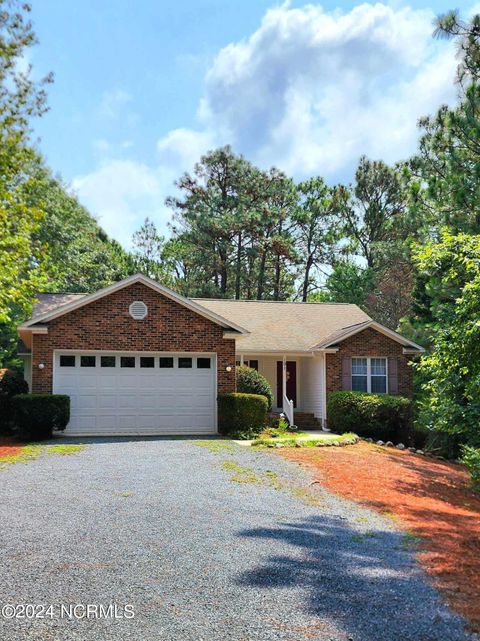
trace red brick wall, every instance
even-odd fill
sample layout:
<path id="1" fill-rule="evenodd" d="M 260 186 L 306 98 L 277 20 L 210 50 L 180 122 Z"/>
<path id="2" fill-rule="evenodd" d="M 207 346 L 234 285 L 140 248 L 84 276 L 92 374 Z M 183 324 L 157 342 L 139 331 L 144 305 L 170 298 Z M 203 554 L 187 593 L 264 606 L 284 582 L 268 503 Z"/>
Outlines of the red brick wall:
<path id="1" fill-rule="evenodd" d="M 342 390 L 342 357 L 360 357 L 364 356 L 379 357 L 397 357 L 398 369 L 398 393 L 404 396 L 411 397 L 413 393 L 413 372 L 408 357 L 402 354 L 402 345 L 371 328 L 367 328 L 361 332 L 339 343 L 339 351 L 334 354 L 326 354 L 326 371 L 327 393 Z"/>
<path id="2" fill-rule="evenodd" d="M 48 323 L 48 335 L 33 335 L 32 364 L 32 392 L 37 393 L 52 393 L 53 349 L 136 351 L 156 351 L 217 352 L 217 378 L 218 392 L 235 392 L 235 340 L 223 338 L 223 328 L 205 318 L 156 292 L 143 284 L 136 283 Z M 134 320 L 129 314 L 129 305 L 136 300 L 142 300 L 148 306 L 148 316 L 142 320 Z M 43 371 L 38 368 L 38 363 L 45 363 Z M 226 371 L 227 366 L 233 367 L 231 372 Z"/>

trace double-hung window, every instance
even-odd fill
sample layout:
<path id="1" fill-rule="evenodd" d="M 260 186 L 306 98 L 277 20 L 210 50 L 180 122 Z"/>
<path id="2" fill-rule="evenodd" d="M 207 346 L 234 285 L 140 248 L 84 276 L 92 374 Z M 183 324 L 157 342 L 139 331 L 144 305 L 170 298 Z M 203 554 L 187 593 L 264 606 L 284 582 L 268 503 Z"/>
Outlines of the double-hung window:
<path id="1" fill-rule="evenodd" d="M 352 368 L 351 372 L 352 382 L 352 391 L 358 391 L 376 393 L 387 393 L 387 359 L 378 357 L 354 357 L 352 360 Z"/>

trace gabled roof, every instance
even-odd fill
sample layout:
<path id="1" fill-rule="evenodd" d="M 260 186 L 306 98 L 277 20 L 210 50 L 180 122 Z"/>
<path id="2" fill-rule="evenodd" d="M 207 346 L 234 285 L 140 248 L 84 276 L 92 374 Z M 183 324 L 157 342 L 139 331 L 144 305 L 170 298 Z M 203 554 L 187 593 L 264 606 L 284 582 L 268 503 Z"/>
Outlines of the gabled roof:
<path id="1" fill-rule="evenodd" d="M 315 346 L 315 349 L 327 349 L 332 347 L 346 339 L 368 328 L 374 329 L 401 344 L 410 351 L 422 353 L 425 351 L 423 347 L 404 337 L 400 334 L 390 329 L 371 319 L 361 323 L 345 327 L 333 333 Z"/>
<path id="2" fill-rule="evenodd" d="M 267 352 L 301 353 L 332 349 L 343 340 L 369 327 L 378 331 L 403 345 L 406 352 L 419 353 L 424 351 L 422 347 L 376 322 L 356 305 L 339 303 L 314 303 L 212 299 L 188 299 L 145 276 L 138 274 L 91 294 L 60 293 L 40 294 L 31 319 L 18 328 L 22 338 L 28 338 L 31 332 L 47 332 L 47 322 L 130 285 L 139 282 L 235 333 L 238 353 Z"/>
<path id="3" fill-rule="evenodd" d="M 255 352 L 311 352 L 319 342 L 346 326 L 371 321 L 370 317 L 358 307 L 352 304 L 317 303 L 227 300 L 206 299 L 194 299 L 199 303 L 211 310 L 229 319 L 234 319 L 250 332 L 247 336 L 239 337 L 236 342 L 238 352 Z"/>
<path id="4" fill-rule="evenodd" d="M 65 305 L 83 298 L 89 294 L 85 293 L 39 293 L 37 296 L 37 301 L 33 307 L 32 319 L 35 317 L 43 315 L 56 310 Z"/>
<path id="5" fill-rule="evenodd" d="M 234 319 L 249 330 L 249 334 L 238 338 L 236 342 L 237 352 L 308 352 L 324 350 L 369 327 L 378 331 L 403 345 L 406 351 L 423 352 L 423 348 L 410 340 L 376 322 L 356 305 L 339 303 L 318 303 L 222 300 L 214 299 L 194 299 L 199 303 L 226 318 Z"/>
<path id="6" fill-rule="evenodd" d="M 32 318 L 18 327 L 19 331 L 26 331 L 41 323 L 43 324 L 102 298 L 133 284 L 140 283 L 150 288 L 168 298 L 210 320 L 226 329 L 243 334 L 249 331 L 232 321 L 228 320 L 215 312 L 200 305 L 193 300 L 185 297 L 141 274 L 137 274 L 113 284 L 92 294 L 44 294 L 40 296 Z"/>

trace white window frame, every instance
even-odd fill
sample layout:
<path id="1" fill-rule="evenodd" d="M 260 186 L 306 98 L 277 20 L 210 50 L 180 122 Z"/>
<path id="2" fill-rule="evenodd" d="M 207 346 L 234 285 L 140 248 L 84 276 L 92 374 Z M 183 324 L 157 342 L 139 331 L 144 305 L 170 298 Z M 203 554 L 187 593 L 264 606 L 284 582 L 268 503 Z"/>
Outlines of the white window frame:
<path id="1" fill-rule="evenodd" d="M 351 386 L 353 390 L 353 359 L 366 359 L 367 363 L 367 393 L 371 393 L 371 359 L 381 359 L 385 361 L 385 378 L 386 386 L 384 394 L 388 394 L 388 358 L 384 356 L 352 356 L 351 379 Z M 383 394 L 383 392 L 374 392 L 379 394 Z"/>

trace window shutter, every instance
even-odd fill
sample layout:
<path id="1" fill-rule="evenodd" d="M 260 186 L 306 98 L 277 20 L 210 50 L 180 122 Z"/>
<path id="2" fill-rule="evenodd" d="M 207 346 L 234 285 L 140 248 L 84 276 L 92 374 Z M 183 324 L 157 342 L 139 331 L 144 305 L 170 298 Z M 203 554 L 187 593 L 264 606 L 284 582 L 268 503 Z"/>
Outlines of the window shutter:
<path id="1" fill-rule="evenodd" d="M 398 359 L 395 357 L 388 357 L 388 393 L 393 394 L 398 394 Z"/>
<path id="2" fill-rule="evenodd" d="M 351 376 L 352 366 L 352 361 L 351 357 L 342 357 L 342 390 L 351 390 L 352 388 Z"/>

